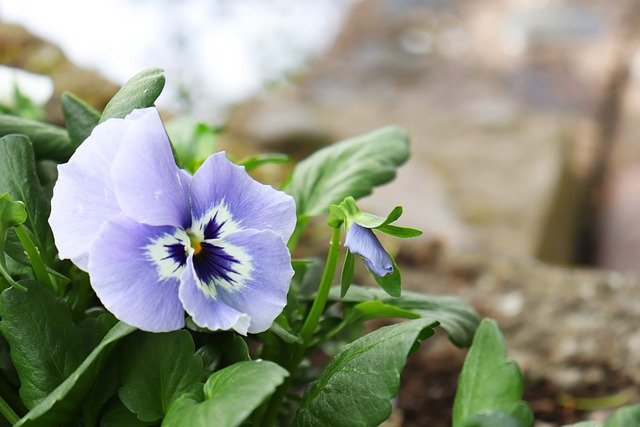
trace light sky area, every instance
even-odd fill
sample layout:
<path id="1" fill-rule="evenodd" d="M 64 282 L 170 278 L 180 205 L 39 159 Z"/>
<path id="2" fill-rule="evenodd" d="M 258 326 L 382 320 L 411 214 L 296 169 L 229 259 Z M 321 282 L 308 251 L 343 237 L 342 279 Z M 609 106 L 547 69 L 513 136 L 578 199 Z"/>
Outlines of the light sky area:
<path id="1" fill-rule="evenodd" d="M 7 22 L 20 23 L 36 34 L 60 46 L 68 57 L 79 65 L 97 70 L 108 78 L 120 84 L 144 68 L 163 67 L 167 77 L 167 86 L 157 103 L 165 108 L 185 107 L 181 93 L 189 97 L 190 113 L 209 117 L 226 106 L 256 93 L 266 82 L 279 80 L 287 73 L 303 67 L 306 61 L 331 45 L 349 8 L 356 0 L 102 0 L 0 0 L 0 19 Z"/>

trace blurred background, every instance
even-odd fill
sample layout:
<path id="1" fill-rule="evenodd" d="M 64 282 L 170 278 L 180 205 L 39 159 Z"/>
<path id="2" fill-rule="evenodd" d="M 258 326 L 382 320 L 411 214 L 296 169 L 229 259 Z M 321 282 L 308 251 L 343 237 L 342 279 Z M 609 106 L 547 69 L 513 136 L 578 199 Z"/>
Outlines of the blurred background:
<path id="1" fill-rule="evenodd" d="M 101 109 L 121 84 L 144 68 L 163 67 L 168 83 L 157 103 L 165 118 L 188 115 L 213 126 L 225 125 L 217 145 L 234 153 L 285 152 L 298 159 L 323 145 L 389 124 L 399 124 L 411 134 L 413 158 L 399 170 L 398 179 L 362 202 L 363 209 L 383 216 L 396 204 L 406 208 L 401 223 L 425 230 L 425 236 L 406 242 L 386 242 L 404 265 L 405 287 L 425 292 L 458 294 L 485 314 L 498 319 L 507 336 L 511 351 L 529 380 L 531 401 L 540 426 L 604 417 L 613 405 L 637 402 L 640 379 L 640 281 L 640 14 L 640 4 L 632 0 L 329 0 L 291 1 L 121 0 L 101 1 L 71 0 L 0 0 L 0 64 L 50 76 L 54 85 L 32 83 L 33 99 L 46 104 L 46 120 L 62 124 L 58 95 L 69 90 Z M 420 408 L 449 398 L 462 354 L 436 342 L 415 366 L 416 372 L 401 393 L 398 420 L 401 425 L 446 425 L 446 414 L 427 421 Z M 0 74 L 0 102 L 11 103 L 12 73 Z M 264 169 L 265 179 L 281 183 L 282 169 Z M 321 232 L 307 237 L 308 246 L 329 239 Z"/>

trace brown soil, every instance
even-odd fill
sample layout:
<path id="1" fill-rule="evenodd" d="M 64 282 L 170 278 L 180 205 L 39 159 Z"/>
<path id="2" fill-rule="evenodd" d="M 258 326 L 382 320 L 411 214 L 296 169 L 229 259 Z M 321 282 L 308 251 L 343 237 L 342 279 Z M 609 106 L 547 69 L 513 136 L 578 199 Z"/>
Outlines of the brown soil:
<path id="1" fill-rule="evenodd" d="M 407 427 L 450 427 L 457 383 L 464 359 L 465 351 L 454 349 L 434 355 L 430 354 L 428 347 L 409 357 L 401 378 L 402 384 L 398 398 L 395 418 L 400 420 L 392 424 Z M 608 406 L 605 399 L 617 396 L 621 404 L 625 404 L 624 393 L 639 385 L 619 371 L 607 366 L 596 366 L 606 372 L 605 379 L 594 383 L 582 382 L 577 386 L 563 390 L 550 379 L 536 379 L 525 377 L 525 390 L 523 398 L 533 410 L 535 422 L 545 426 L 560 426 L 587 420 L 602 420 L 615 408 Z M 586 362 L 576 361 L 576 365 L 586 368 L 590 367 Z M 591 405 L 590 410 L 583 409 L 585 405 Z"/>

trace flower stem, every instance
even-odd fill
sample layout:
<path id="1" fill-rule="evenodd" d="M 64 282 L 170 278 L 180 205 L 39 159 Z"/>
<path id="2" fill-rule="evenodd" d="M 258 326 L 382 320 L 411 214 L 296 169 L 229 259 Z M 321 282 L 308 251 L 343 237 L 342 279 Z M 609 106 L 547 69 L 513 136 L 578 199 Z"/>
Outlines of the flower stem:
<path id="1" fill-rule="evenodd" d="M 55 291 L 55 287 L 43 261 L 40 253 L 38 249 L 35 245 L 22 224 L 15 227 L 15 231 L 31 262 L 37 280 L 48 286 Z"/>
<path id="2" fill-rule="evenodd" d="M 19 420 L 20 419 L 14 411 L 2 397 L 0 395 L 0 414 L 12 425 L 16 424 Z"/>
<path id="3" fill-rule="evenodd" d="M 18 289 L 18 290 L 26 292 L 27 290 L 25 287 L 14 281 L 10 274 L 6 272 L 2 265 L 0 263 L 0 276 L 2 276 L 8 284 L 10 286 L 12 286 Z M 1 283 L 0 287 L 0 291 L 6 289 L 3 283 L 0 282 Z"/>
<path id="4" fill-rule="evenodd" d="M 260 420 L 254 424 L 264 427 L 269 427 L 273 425 L 276 420 L 279 413 L 285 396 L 291 384 L 292 377 L 298 367 L 304 358 L 306 351 L 311 343 L 311 339 L 326 305 L 327 300 L 336 269 L 340 246 L 340 238 L 341 232 L 340 227 L 336 227 L 333 231 L 327 260 L 321 281 L 314 301 L 300 332 L 302 343 L 297 345 L 288 361 L 284 367 L 289 371 L 290 375 L 286 378 L 284 383 L 277 388 L 270 400 L 267 408 Z"/>
<path id="5" fill-rule="evenodd" d="M 321 281 L 317 293 L 310 311 L 303 325 L 300 335 L 303 341 L 304 351 L 308 345 L 326 305 L 327 300 L 336 269 L 340 246 L 340 237 L 341 231 L 340 227 L 336 227 L 333 231 L 327 260 Z"/>

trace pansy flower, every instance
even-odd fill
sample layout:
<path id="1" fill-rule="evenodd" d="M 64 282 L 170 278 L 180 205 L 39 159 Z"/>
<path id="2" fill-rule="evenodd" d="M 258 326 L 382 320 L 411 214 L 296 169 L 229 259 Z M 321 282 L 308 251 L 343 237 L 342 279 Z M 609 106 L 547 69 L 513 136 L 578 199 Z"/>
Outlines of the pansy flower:
<path id="1" fill-rule="evenodd" d="M 193 176 L 177 167 L 166 133 L 156 108 L 134 110 L 125 119 L 111 119 L 99 124 L 66 164 L 59 166 L 59 177 L 54 189 L 50 222 L 61 258 L 69 258 L 80 268 L 89 273 L 93 289 L 105 307 L 119 319 L 144 330 L 157 332 L 174 330 L 185 326 L 185 311 L 197 325 L 212 330 L 234 330 L 242 334 L 266 331 L 283 309 L 293 271 L 286 243 L 294 230 L 296 219 L 294 200 L 289 196 L 252 179 L 243 168 L 230 162 L 222 152 L 208 158 Z"/>
<path id="2" fill-rule="evenodd" d="M 361 212 L 353 197 L 347 197 L 340 204 L 330 206 L 330 213 L 328 219 L 328 224 L 335 229 L 342 226 L 346 229 L 346 237 L 344 245 L 347 249 L 341 277 L 341 296 L 344 296 L 350 287 L 355 265 L 355 255 L 359 255 L 376 282 L 390 295 L 395 297 L 400 296 L 401 277 L 393 259 L 379 241 L 373 230 L 376 230 L 395 237 L 405 238 L 421 236 L 422 231 L 412 228 L 392 225 L 401 215 L 403 210 L 401 206 L 395 207 L 387 217 L 380 217 L 369 213 Z"/>
<path id="3" fill-rule="evenodd" d="M 360 255 L 368 269 L 378 277 L 383 277 L 394 271 L 392 259 L 380 242 L 371 229 L 363 227 L 354 222 L 349 227 L 347 231 L 344 246 L 348 248 L 352 254 Z"/>

